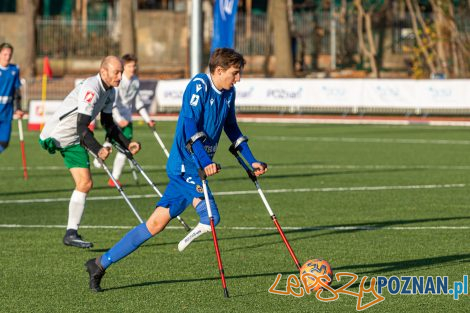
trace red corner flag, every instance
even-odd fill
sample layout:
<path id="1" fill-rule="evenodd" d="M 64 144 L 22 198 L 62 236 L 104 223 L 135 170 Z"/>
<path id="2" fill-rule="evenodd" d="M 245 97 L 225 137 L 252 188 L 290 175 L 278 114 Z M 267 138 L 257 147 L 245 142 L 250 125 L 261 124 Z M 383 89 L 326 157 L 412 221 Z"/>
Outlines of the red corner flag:
<path id="1" fill-rule="evenodd" d="M 46 55 L 43 59 L 43 75 L 46 75 L 48 78 L 52 78 L 52 70 L 50 66 L 49 59 Z"/>

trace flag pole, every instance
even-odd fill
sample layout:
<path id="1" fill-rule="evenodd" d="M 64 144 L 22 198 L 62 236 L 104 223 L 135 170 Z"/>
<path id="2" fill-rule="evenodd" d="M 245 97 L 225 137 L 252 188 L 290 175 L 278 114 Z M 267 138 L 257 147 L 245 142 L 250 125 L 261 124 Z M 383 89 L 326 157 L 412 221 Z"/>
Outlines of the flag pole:
<path id="1" fill-rule="evenodd" d="M 49 59 L 46 55 L 43 59 L 43 68 L 42 83 L 41 104 L 41 117 L 40 130 L 42 130 L 44 126 L 45 120 L 45 103 L 47 96 L 47 83 L 48 77 L 52 77 L 52 71 L 50 66 Z"/>

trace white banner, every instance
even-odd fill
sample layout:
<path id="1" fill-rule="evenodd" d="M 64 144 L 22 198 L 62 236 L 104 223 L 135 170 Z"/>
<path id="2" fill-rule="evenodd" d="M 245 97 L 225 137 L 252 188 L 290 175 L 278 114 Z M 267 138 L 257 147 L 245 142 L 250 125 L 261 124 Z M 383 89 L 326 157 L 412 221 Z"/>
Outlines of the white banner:
<path id="1" fill-rule="evenodd" d="M 50 100 L 46 101 L 36 100 L 31 100 L 29 106 L 28 130 L 39 130 L 42 123 L 42 126 L 56 111 L 63 102 L 59 100 Z"/>
<path id="2" fill-rule="evenodd" d="M 180 80 L 162 80 L 157 82 L 156 91 L 155 95 L 157 99 L 157 104 L 162 107 L 171 106 L 181 106 L 183 96 L 185 88 L 189 81 L 189 80 L 185 79 Z"/>
<path id="3" fill-rule="evenodd" d="M 417 99 L 415 100 L 415 104 L 421 108 L 440 108 L 444 109 L 449 108 L 470 108 L 470 80 L 420 80 L 415 82 Z"/>
<path id="4" fill-rule="evenodd" d="M 399 108 L 411 108 L 416 107 L 418 101 L 415 95 L 415 85 L 413 80 L 401 80 L 382 79 L 378 80 L 363 80 L 363 94 L 361 106 L 364 107 Z"/>
<path id="5" fill-rule="evenodd" d="M 444 109 L 465 108 L 470 109 L 470 80 L 439 80 L 383 79 L 269 79 L 245 78 L 235 85 L 237 92 L 236 105 L 240 107 L 246 106 L 271 107 L 313 107 L 336 108 L 340 107 L 395 108 L 411 108 L 415 109 L 438 108 Z M 169 80 L 158 82 L 156 93 L 159 108 L 180 106 L 188 80 Z"/>

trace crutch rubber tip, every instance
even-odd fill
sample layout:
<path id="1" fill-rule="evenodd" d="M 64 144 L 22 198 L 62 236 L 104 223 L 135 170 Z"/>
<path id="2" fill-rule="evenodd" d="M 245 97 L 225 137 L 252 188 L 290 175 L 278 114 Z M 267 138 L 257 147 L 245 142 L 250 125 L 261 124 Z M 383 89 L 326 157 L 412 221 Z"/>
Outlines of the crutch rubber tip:
<path id="1" fill-rule="evenodd" d="M 224 288 L 224 296 L 225 298 L 229 298 L 229 296 L 228 289 L 226 288 Z"/>

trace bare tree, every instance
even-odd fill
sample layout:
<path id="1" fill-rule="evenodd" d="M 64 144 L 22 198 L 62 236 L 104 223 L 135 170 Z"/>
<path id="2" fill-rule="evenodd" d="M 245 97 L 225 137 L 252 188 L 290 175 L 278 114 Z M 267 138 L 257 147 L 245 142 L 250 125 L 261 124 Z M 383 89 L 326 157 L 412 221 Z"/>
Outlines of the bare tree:
<path id="1" fill-rule="evenodd" d="M 468 61 L 470 57 L 469 40 L 459 31 L 455 17 L 454 3 L 450 1 L 434 0 L 430 0 L 433 12 L 431 21 L 426 22 L 423 17 L 417 0 L 405 0 L 408 10 L 410 13 L 417 47 L 421 58 L 416 61 L 415 67 L 420 71 L 424 73 L 429 71 L 431 74 L 438 73 L 442 73 L 449 77 L 464 77 L 469 71 L 470 62 Z"/>
<path id="2" fill-rule="evenodd" d="M 35 29 L 37 12 L 39 5 L 39 0 L 23 0 L 22 4 L 22 8 L 24 12 L 26 24 L 22 26 L 25 28 L 25 35 L 26 37 L 24 49 L 25 49 L 25 64 L 22 70 L 22 74 L 27 78 L 32 78 L 36 73 L 36 68 L 35 64 L 36 56 L 36 34 Z"/>
<path id="3" fill-rule="evenodd" d="M 288 16 L 287 10 L 288 8 L 285 0 L 271 0 L 269 3 L 268 15 L 269 14 L 268 20 L 272 30 L 273 30 L 274 48 L 274 54 L 276 61 L 274 76 L 277 77 L 294 77 L 294 65 L 291 44 L 291 37 L 289 29 Z"/>
<path id="4" fill-rule="evenodd" d="M 133 0 L 120 0 L 120 20 L 121 30 L 120 51 L 121 55 L 128 53 L 136 53 L 135 48 L 135 38 L 134 33 L 135 35 L 134 22 L 134 13 Z"/>
<path id="5" fill-rule="evenodd" d="M 378 69 L 377 60 L 377 49 L 373 34 L 372 27 L 372 15 L 374 11 L 375 5 L 371 5 L 367 11 L 365 10 L 363 5 L 362 0 L 354 0 L 354 3 L 358 12 L 357 23 L 357 30 L 360 49 L 363 55 L 366 56 L 370 63 L 371 68 L 373 77 L 379 78 L 380 74 Z M 367 45 L 363 35 L 364 27 L 366 33 Z"/>
<path id="6" fill-rule="evenodd" d="M 423 40 L 423 36 L 428 36 L 426 31 L 421 31 L 418 24 L 418 17 L 421 17 L 420 12 L 419 6 L 416 0 L 405 0 L 409 13 L 410 13 L 413 31 L 417 46 L 421 54 L 423 55 L 425 64 L 427 65 L 432 73 L 436 73 L 436 67 L 434 59 L 431 54 L 429 49 L 429 45 L 431 41 L 429 37 L 425 37 L 425 40 Z M 422 18 L 419 18 L 420 23 L 423 23 Z M 423 28 L 423 25 L 420 26 Z"/>

